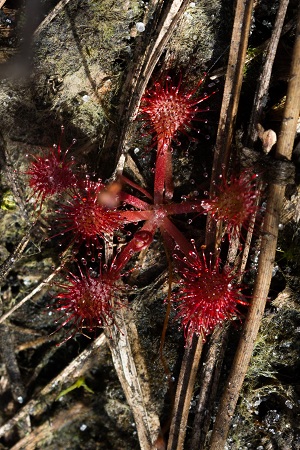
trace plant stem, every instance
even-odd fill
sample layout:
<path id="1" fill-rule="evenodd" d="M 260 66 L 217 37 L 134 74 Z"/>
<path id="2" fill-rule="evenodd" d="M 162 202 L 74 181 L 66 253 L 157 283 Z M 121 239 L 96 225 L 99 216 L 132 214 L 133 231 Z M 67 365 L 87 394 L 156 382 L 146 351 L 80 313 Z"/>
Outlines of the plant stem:
<path id="1" fill-rule="evenodd" d="M 190 450 L 198 450 L 203 447 L 206 435 L 210 425 L 212 411 L 217 391 L 218 384 L 229 334 L 230 324 L 227 324 L 222 327 L 219 327 L 215 329 L 210 339 L 209 348 L 206 355 L 206 358 L 203 362 L 199 376 L 201 380 L 201 384 L 192 432 Z"/>
<path id="2" fill-rule="evenodd" d="M 243 78 L 243 73 L 251 21 L 253 6 L 253 0 L 246 1 L 244 0 L 238 0 L 237 2 L 234 22 L 228 63 L 227 68 L 225 85 L 216 142 L 215 147 L 214 158 L 211 181 L 211 189 L 210 194 L 212 197 L 215 193 L 216 187 L 220 181 L 219 175 L 226 175 L 231 150 L 231 146 L 238 106 Z M 206 241 L 207 246 L 213 251 L 215 246 L 217 229 L 217 225 L 212 218 L 208 215 L 208 221 Z"/>
<path id="3" fill-rule="evenodd" d="M 194 333 L 192 340 L 191 345 L 187 346 L 183 359 L 178 381 L 174 406 L 174 412 L 171 425 L 167 450 L 181 450 L 183 449 L 186 432 L 186 426 L 189 412 L 189 408 L 193 392 L 194 385 L 203 345 L 203 341 L 201 337 L 199 339 Z"/>
<path id="4" fill-rule="evenodd" d="M 171 148 L 171 144 L 170 140 L 166 140 L 163 136 L 158 140 L 157 153 L 155 167 L 154 190 L 154 203 L 158 204 L 163 202 L 166 180 L 170 178 L 169 175 L 172 174 L 172 161 L 170 157 Z M 171 168 L 167 166 L 171 164 Z"/>
<path id="5" fill-rule="evenodd" d="M 137 231 L 131 240 L 126 244 L 116 258 L 112 265 L 112 269 L 115 275 L 118 276 L 124 268 L 127 263 L 132 257 L 135 253 L 139 252 L 146 247 L 152 242 L 153 237 L 156 230 L 157 226 L 152 219 L 148 219 L 145 223 L 138 233 Z M 148 232 L 148 241 L 143 243 L 140 238 L 142 232 Z"/>
<path id="6" fill-rule="evenodd" d="M 190 252 L 194 252 L 194 249 L 190 241 L 186 239 L 186 238 L 178 229 L 168 218 L 169 217 L 165 217 L 161 226 L 160 225 L 160 229 L 166 241 L 166 242 L 170 242 L 168 238 L 169 237 L 173 238 L 174 244 L 179 246 L 180 253 L 181 251 L 188 259 L 190 256 Z M 173 246 L 170 245 L 171 249 Z"/>
<path id="7" fill-rule="evenodd" d="M 210 450 L 219 450 L 224 448 L 231 421 L 253 350 L 255 342 L 263 315 L 271 281 L 277 242 L 280 213 L 285 191 L 285 186 L 273 184 L 269 186 L 267 206 L 263 228 L 263 232 L 257 277 L 254 289 L 253 300 L 249 310 L 231 372 L 228 378 L 215 423 L 210 444 Z M 278 141 L 276 158 L 284 157 L 290 160 L 292 152 L 297 123 L 299 117 L 300 103 L 300 4 L 298 10 L 298 18 L 295 42 L 287 96 L 281 130 Z"/>
<path id="8" fill-rule="evenodd" d="M 258 87 L 254 99 L 248 131 L 248 139 L 247 146 L 251 147 L 256 140 L 257 136 L 257 130 L 256 128 L 261 116 L 265 102 L 269 87 L 273 65 L 279 40 L 281 34 L 284 21 L 289 0 L 282 0 L 280 3 L 275 22 L 271 38 L 268 47 L 263 69 L 259 79 Z"/>

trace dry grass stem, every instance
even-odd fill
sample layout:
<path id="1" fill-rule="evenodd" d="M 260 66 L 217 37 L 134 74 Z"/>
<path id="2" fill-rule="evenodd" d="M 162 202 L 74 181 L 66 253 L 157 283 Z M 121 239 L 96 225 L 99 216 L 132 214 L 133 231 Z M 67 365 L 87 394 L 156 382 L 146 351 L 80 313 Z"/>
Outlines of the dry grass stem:
<path id="1" fill-rule="evenodd" d="M 212 180 L 218 181 L 219 174 L 226 173 L 226 168 L 229 161 L 230 151 L 241 90 L 249 34 L 253 7 L 253 1 L 237 0 L 231 43 L 222 103 L 219 124 L 215 146 L 214 161 L 212 173 Z"/>
<path id="2" fill-rule="evenodd" d="M 290 0 L 282 0 L 280 3 L 270 41 L 269 41 L 263 69 L 258 81 L 258 85 L 255 96 L 248 130 L 248 146 L 252 146 L 257 137 L 257 125 L 259 122 L 265 103 L 268 92 L 274 60 L 282 30 L 287 8 Z"/>
<path id="3" fill-rule="evenodd" d="M 41 446 L 41 442 L 46 442 L 50 440 L 56 432 L 57 433 L 61 429 L 72 425 L 73 420 L 80 420 L 80 417 L 86 417 L 88 413 L 88 407 L 84 405 L 80 402 L 79 402 L 71 406 L 67 411 L 62 411 L 51 421 L 50 425 L 48 421 L 37 427 L 30 433 L 29 433 L 10 449 L 12 450 L 22 450 L 26 448 L 26 450 L 35 450 Z"/>
<path id="4" fill-rule="evenodd" d="M 210 450 L 219 450 L 224 448 L 231 421 L 252 353 L 255 341 L 263 315 L 271 281 L 278 235 L 278 229 L 280 213 L 286 186 L 270 184 L 268 193 L 267 206 L 263 228 L 260 257 L 259 256 L 258 272 L 253 295 L 253 300 L 249 310 L 231 372 L 228 378 L 215 423 L 210 445 Z M 299 117 L 300 103 L 299 91 L 300 87 L 300 8 L 299 6 L 296 36 L 286 102 L 281 131 L 279 136 L 276 154 L 277 158 L 291 158 L 297 123 Z"/>
<path id="5" fill-rule="evenodd" d="M 253 6 L 253 0 L 246 2 L 243 0 L 238 0 L 236 7 L 228 62 L 222 103 L 214 153 L 214 157 L 211 180 L 211 195 L 215 194 L 215 186 L 219 183 L 220 175 L 226 174 L 230 156 L 232 140 L 243 78 L 243 72 L 245 63 Z M 212 250 L 218 246 L 217 242 L 219 241 L 218 237 L 220 231 L 214 221 L 208 216 L 208 222 L 206 234 L 206 244 Z"/>
<path id="6" fill-rule="evenodd" d="M 22 256 L 27 246 L 30 241 L 30 232 L 27 232 L 15 249 L 3 263 L 1 264 L 0 269 L 0 282 L 2 282 L 5 278 L 8 273 L 20 259 Z"/>
<path id="7" fill-rule="evenodd" d="M 186 432 L 186 428 L 191 400 L 193 393 L 195 381 L 203 346 L 203 341 L 201 337 L 198 337 L 194 334 L 191 345 L 186 347 L 178 380 L 173 412 L 171 425 L 167 450 L 182 450 L 184 447 L 184 443 Z"/>
<path id="8" fill-rule="evenodd" d="M 135 324 L 130 315 L 130 311 L 127 311 L 126 320 L 121 310 L 119 316 L 116 320 L 116 325 L 112 330 L 106 330 L 109 338 L 108 342 L 111 352 L 115 369 L 121 384 L 128 403 L 134 417 L 141 450 L 150 450 L 154 448 L 155 443 L 159 437 L 160 431 L 160 423 L 158 415 L 151 407 L 151 398 L 147 368 L 143 358 L 139 342 L 139 338 Z"/>
<path id="9" fill-rule="evenodd" d="M 2 323 L 18 309 L 23 305 L 35 295 L 38 293 L 51 282 L 52 279 L 59 273 L 63 266 L 59 266 L 44 280 L 34 289 L 18 303 L 6 313 L 1 316 L 0 319 L 0 324 Z"/>
<path id="10" fill-rule="evenodd" d="M 47 27 L 51 22 L 69 2 L 71 0 L 61 0 L 45 18 L 37 28 L 34 33 L 34 35 L 35 37 L 39 35 L 41 31 Z"/>
<path id="11" fill-rule="evenodd" d="M 63 389 L 63 384 L 67 381 L 71 384 L 87 370 L 87 366 L 92 360 L 92 356 L 98 355 L 99 359 L 99 351 L 107 342 L 104 334 L 102 334 L 76 358 L 57 376 L 48 383 L 36 396 L 36 398 L 31 400 L 21 409 L 6 423 L 0 427 L 0 437 L 4 436 L 7 433 L 12 430 L 14 426 L 25 419 L 29 414 L 34 417 L 43 413 L 47 409 L 49 404 L 54 401 L 57 396 Z"/>
<path id="12" fill-rule="evenodd" d="M 217 328 L 212 335 L 210 342 L 210 346 L 207 353 L 206 358 L 201 369 L 199 379 L 201 380 L 201 384 L 197 406 L 193 426 L 190 450 L 198 450 L 203 447 L 210 424 L 211 415 L 216 394 L 225 351 L 230 327 L 226 326 Z"/>

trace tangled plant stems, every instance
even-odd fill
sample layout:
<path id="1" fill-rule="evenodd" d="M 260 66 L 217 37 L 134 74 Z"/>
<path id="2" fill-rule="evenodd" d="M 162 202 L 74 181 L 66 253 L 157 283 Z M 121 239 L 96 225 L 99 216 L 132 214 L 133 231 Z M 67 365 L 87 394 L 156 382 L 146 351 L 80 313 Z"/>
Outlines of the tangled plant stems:
<path id="1" fill-rule="evenodd" d="M 122 274 L 132 256 L 150 245 L 157 230 L 160 231 L 168 251 L 173 255 L 175 250 L 175 265 L 180 276 L 179 288 L 172 298 L 177 310 L 177 317 L 181 322 L 187 337 L 195 333 L 204 337 L 223 321 L 232 319 L 239 315 L 237 305 L 244 303 L 240 294 L 240 288 L 234 284 L 234 275 L 224 269 L 220 271 L 218 259 L 214 264 L 197 254 L 194 243 L 188 241 L 171 220 L 173 215 L 211 212 L 215 220 L 224 220 L 229 233 L 237 233 L 248 217 L 254 213 L 255 184 L 250 175 L 244 173 L 240 177 L 232 178 L 230 184 L 224 183 L 214 199 L 200 201 L 196 199 L 179 203 L 172 202 L 173 191 L 172 158 L 171 144 L 179 131 L 186 133 L 199 112 L 208 111 L 199 109 L 199 104 L 209 98 L 208 93 L 196 98 L 196 93 L 203 80 L 193 89 L 187 92 L 181 89 L 181 80 L 176 86 L 168 76 L 165 81 L 157 83 L 145 94 L 142 104 L 142 113 L 147 116 L 157 149 L 154 178 L 154 192 L 153 196 L 144 188 L 122 176 L 111 184 L 104 184 L 101 180 L 91 181 L 89 175 L 79 170 L 73 172 L 75 160 L 67 161 L 60 148 L 55 148 L 46 155 L 35 157 L 28 170 L 29 184 L 35 195 L 43 201 L 49 196 L 58 195 L 60 200 L 55 209 L 54 220 L 60 228 L 60 234 L 67 234 L 70 238 L 73 254 L 76 261 L 81 250 L 94 263 L 93 249 L 97 250 L 97 256 L 101 259 L 103 244 L 106 236 L 117 237 L 115 232 L 125 231 L 128 224 L 141 225 L 134 233 L 130 241 L 118 250 L 108 269 L 101 269 L 99 275 L 94 277 L 79 268 L 79 276 L 70 271 L 66 283 L 59 284 L 61 291 L 57 296 L 57 309 L 63 312 L 63 322 L 61 327 L 70 323 L 74 330 L 67 339 L 86 328 L 90 330 L 96 327 L 110 326 L 114 321 L 114 314 L 124 303 L 123 299 L 125 291 Z M 83 264 L 87 265 L 87 258 L 82 258 Z M 50 213 L 49 220 L 54 217 Z M 178 257 L 179 251 L 182 259 Z"/>

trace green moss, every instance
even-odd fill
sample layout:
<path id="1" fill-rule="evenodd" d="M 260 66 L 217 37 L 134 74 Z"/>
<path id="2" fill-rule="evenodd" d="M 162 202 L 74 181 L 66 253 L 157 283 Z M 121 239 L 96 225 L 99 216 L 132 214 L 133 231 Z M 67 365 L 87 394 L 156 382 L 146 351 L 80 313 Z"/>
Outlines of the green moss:
<path id="1" fill-rule="evenodd" d="M 272 302 L 273 310 L 264 317 L 246 378 L 234 420 L 236 426 L 231 430 L 230 439 L 232 449 L 236 449 L 248 442 L 253 449 L 260 445 L 264 445 L 264 440 L 273 438 L 279 448 L 283 448 L 284 439 L 293 440 L 297 430 L 295 418 L 299 409 L 298 402 L 298 397 L 295 387 L 297 383 L 300 366 L 299 356 L 300 346 L 300 335 L 297 339 L 297 331 L 300 325 L 300 305 L 295 294 L 288 287 Z"/>
<path id="2" fill-rule="evenodd" d="M 2 210 L 8 211 L 14 210 L 16 209 L 16 205 L 13 194 L 12 192 L 8 190 L 3 193 L 1 200 L 1 204 L 0 206 Z"/>

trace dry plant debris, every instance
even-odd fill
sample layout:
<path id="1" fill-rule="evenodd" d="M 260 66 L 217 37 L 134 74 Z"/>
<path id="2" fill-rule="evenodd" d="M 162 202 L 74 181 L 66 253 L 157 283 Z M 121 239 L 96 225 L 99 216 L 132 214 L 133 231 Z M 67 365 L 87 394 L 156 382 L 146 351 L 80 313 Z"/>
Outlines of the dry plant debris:
<path id="1" fill-rule="evenodd" d="M 111 0 L 75 2 L 71 0 L 22 2 L 12 6 L 8 0 L 0 3 L 1 219 L 0 259 L 1 298 L 0 339 L 0 436 L 2 448 L 37 448 L 179 450 L 241 448 L 250 437 L 240 424 L 243 414 L 252 433 L 253 448 L 264 448 L 267 438 L 281 446 L 285 428 L 295 427 L 286 438 L 292 447 L 299 445 L 300 433 L 295 423 L 276 402 L 274 380 L 278 380 L 278 399 L 298 413 L 296 386 L 285 389 L 278 360 L 266 351 L 269 361 L 264 368 L 260 343 L 275 344 L 267 336 L 273 314 L 296 327 L 299 308 L 295 293 L 300 268 L 295 251 L 299 239 L 298 214 L 291 212 L 299 200 L 297 184 L 299 164 L 290 162 L 299 120 L 299 20 L 294 17 L 298 6 L 287 0 L 278 1 L 269 10 L 267 1 L 251 2 L 203 1 L 179 0 L 117 3 Z M 292 49 L 290 77 L 277 85 L 276 61 L 284 45 Z M 268 111 L 284 97 L 286 102 L 280 126 L 268 119 Z M 274 325 L 278 333 L 294 348 L 298 337 L 287 337 Z M 249 395 L 249 386 L 255 386 L 257 397 Z M 296 360 L 292 356 L 288 362 L 295 370 Z M 260 379 L 269 376 L 270 388 Z M 271 405 L 266 412 L 260 405 L 264 402 Z M 285 233 L 292 235 L 291 246 Z"/>

